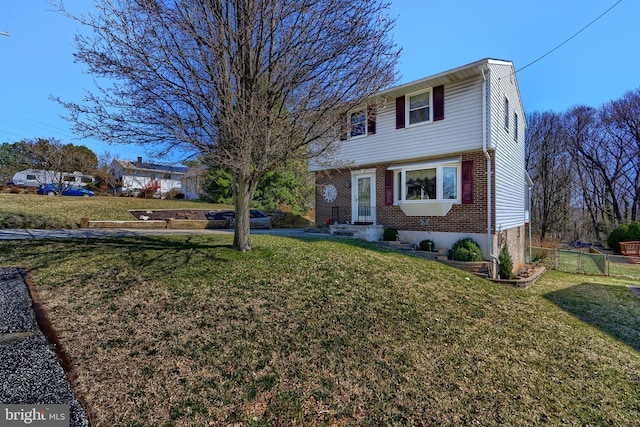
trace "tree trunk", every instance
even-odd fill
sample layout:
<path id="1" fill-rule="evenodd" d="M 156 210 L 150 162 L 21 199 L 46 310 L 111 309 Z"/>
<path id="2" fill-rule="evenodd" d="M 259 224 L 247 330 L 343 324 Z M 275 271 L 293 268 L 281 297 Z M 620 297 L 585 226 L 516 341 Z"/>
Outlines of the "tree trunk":
<path id="1" fill-rule="evenodd" d="M 234 174 L 234 195 L 235 217 L 235 224 L 233 248 L 242 252 L 251 251 L 250 232 L 250 207 L 257 184 L 250 180 Z"/>

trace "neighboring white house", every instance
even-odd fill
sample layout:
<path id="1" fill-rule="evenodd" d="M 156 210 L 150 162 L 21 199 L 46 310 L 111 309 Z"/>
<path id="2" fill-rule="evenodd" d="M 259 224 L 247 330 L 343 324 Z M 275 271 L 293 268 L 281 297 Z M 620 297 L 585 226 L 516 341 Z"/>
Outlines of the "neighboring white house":
<path id="1" fill-rule="evenodd" d="M 143 162 L 140 156 L 136 161 L 121 160 L 117 159 L 112 161 L 109 170 L 117 182 L 116 192 L 135 194 L 144 189 L 153 189 L 157 191 L 161 197 L 173 190 L 183 191 L 181 181 L 187 172 L 188 168 L 184 166 L 181 166 Z"/>
<path id="2" fill-rule="evenodd" d="M 513 64 L 504 60 L 484 59 L 454 69 L 386 90 L 370 98 L 369 103 L 351 111 L 344 118 L 343 130 L 338 151 L 329 158 L 310 162 L 310 170 L 316 172 L 316 219 L 318 223 L 347 224 L 351 227 L 364 227 L 375 232 L 365 235 L 370 241 L 381 238 L 382 228 L 398 228 L 400 240 L 418 243 L 423 240 L 434 240 L 436 248 L 448 248 L 460 238 L 471 237 L 479 244 L 487 261 L 496 260 L 501 246 L 507 243 L 516 270 L 524 261 L 527 186 L 525 167 L 525 116 Z"/>
<path id="3" fill-rule="evenodd" d="M 186 199 L 196 199 L 200 198 L 203 192 L 203 186 L 205 181 L 207 170 L 205 167 L 190 167 L 185 174 L 182 179 L 182 192 Z"/>
<path id="4" fill-rule="evenodd" d="M 72 173 L 64 172 L 63 173 L 51 171 L 34 169 L 27 169 L 16 172 L 12 179 L 12 183 L 17 186 L 32 187 L 38 187 L 43 184 L 53 183 L 58 184 L 62 175 L 64 185 L 71 187 L 82 187 L 94 181 L 94 177 L 77 171 Z"/>

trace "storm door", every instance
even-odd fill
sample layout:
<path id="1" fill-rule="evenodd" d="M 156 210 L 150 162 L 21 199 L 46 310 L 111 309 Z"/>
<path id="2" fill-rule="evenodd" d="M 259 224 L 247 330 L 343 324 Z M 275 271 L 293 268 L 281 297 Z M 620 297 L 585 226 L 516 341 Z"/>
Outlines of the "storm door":
<path id="1" fill-rule="evenodd" d="M 354 172 L 352 175 L 352 220 L 354 224 L 375 224 L 375 172 Z"/>

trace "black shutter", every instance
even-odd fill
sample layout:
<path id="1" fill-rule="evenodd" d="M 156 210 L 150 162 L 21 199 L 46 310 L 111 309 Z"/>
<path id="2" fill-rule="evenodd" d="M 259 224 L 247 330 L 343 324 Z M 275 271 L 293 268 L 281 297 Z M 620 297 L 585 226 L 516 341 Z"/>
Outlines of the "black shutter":
<path id="1" fill-rule="evenodd" d="M 462 204 L 473 204 L 474 200 L 474 164 L 473 160 L 462 161 Z"/>
<path id="2" fill-rule="evenodd" d="M 405 96 L 401 96 L 401 97 L 396 98 L 396 129 L 400 129 L 405 127 Z"/>
<path id="3" fill-rule="evenodd" d="M 347 140 L 348 136 L 347 123 L 347 114 L 341 114 L 340 117 L 340 140 L 342 141 Z"/>
<path id="4" fill-rule="evenodd" d="M 435 121 L 444 120 L 444 86 L 442 85 L 433 88 L 434 117 L 433 120 Z"/>
<path id="5" fill-rule="evenodd" d="M 376 133 L 376 110 L 375 106 L 368 106 L 367 109 L 367 133 L 368 135 L 372 135 Z"/>

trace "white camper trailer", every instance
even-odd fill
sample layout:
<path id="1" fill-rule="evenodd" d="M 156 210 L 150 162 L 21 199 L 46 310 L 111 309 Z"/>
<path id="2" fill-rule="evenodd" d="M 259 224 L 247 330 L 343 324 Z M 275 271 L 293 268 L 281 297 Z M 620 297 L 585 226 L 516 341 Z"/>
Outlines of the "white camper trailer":
<path id="1" fill-rule="evenodd" d="M 59 183 L 60 172 L 31 169 L 17 171 L 13 177 L 12 181 L 14 185 L 28 187 L 38 187 L 43 184 L 52 183 Z M 93 176 L 84 174 L 80 172 L 75 172 L 71 173 L 63 173 L 63 181 L 66 186 L 73 187 L 83 187 L 94 180 Z"/>

